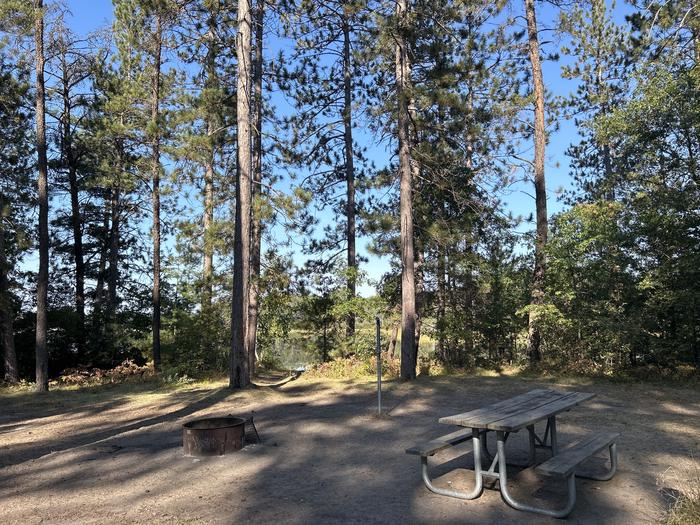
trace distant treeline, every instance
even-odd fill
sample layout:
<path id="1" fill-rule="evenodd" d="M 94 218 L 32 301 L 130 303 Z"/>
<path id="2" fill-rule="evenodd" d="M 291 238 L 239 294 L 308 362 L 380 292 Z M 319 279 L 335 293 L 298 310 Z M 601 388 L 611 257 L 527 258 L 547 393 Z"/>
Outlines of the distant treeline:
<path id="1" fill-rule="evenodd" d="M 421 338 L 430 337 L 432 357 L 452 366 L 542 363 L 610 373 L 641 364 L 669 365 L 700 361 L 700 12 L 692 1 L 630 2 L 618 8 L 601 0 L 582 2 L 403 0 L 238 0 L 114 0 L 114 23 L 87 35 L 70 31 L 70 14 L 61 2 L 5 0 L 0 6 L 0 320 L 5 381 L 35 380 L 40 391 L 66 366 L 110 367 L 128 358 L 153 360 L 155 369 L 190 375 L 229 369 L 232 387 L 246 386 L 256 365 L 274 366 L 279 342 L 305 334 L 302 350 L 324 361 L 343 354 L 370 355 L 374 315 L 383 317 L 385 348 L 401 357 L 401 377 L 414 378 Z M 548 138 L 567 119 L 578 130 L 567 152 L 574 187 L 560 196 L 566 209 L 552 216 L 546 208 L 557 182 L 548 181 Z M 369 251 L 392 261 L 371 299 L 358 296 L 358 288 L 367 284 L 366 260 L 356 245 L 369 239 Z M 507 209 L 510 194 L 532 188 L 532 216 L 515 218 Z M 559 62 L 559 79 L 542 74 L 545 61 Z M 573 92 L 560 92 L 552 86 L 574 85 Z"/>

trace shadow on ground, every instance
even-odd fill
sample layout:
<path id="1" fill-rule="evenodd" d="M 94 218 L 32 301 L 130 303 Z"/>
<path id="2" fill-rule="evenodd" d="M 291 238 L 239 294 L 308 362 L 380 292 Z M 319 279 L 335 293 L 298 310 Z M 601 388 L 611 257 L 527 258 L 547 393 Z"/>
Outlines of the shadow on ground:
<path id="1" fill-rule="evenodd" d="M 373 415 L 375 396 L 370 384 L 298 381 L 276 389 L 258 389 L 234 394 L 227 390 L 214 390 L 200 400 L 160 415 L 136 421 L 114 421 L 111 428 L 91 433 L 75 421 L 80 447 L 64 445 L 61 452 L 0 469 L 0 519 L 5 523 L 26 523 L 38 518 L 54 523 L 121 521 L 125 523 L 235 523 L 245 520 L 261 523 L 526 523 L 556 523 L 561 521 L 515 511 L 504 504 L 497 491 L 486 491 L 480 499 L 467 502 L 432 494 L 421 484 L 418 458 L 403 453 L 408 446 L 453 430 L 437 423 L 438 417 L 467 410 L 541 386 L 537 382 L 503 378 L 436 378 L 408 384 L 391 384 L 383 399 L 391 415 L 379 419 Z M 692 390 L 610 385 L 579 387 L 555 384 L 556 388 L 597 392 L 596 399 L 558 418 L 560 442 L 564 443 L 590 430 L 605 428 L 622 432 L 619 473 L 611 482 L 579 481 L 578 502 L 569 523 L 656 523 L 666 504 L 661 487 L 683 483 L 683 468 L 694 468 L 690 453 L 700 445 L 700 395 Z M 227 457 L 202 459 L 184 458 L 181 453 L 180 426 L 187 419 L 211 414 L 244 413 L 252 411 L 264 442 Z M 434 473 L 443 482 L 467 488 L 472 460 L 469 443 L 434 456 Z M 513 480 L 514 491 L 523 499 L 539 498 L 544 505 L 560 506 L 566 488 L 548 480 L 534 479 L 527 470 Z M 516 434 L 508 441 L 510 459 L 524 463 L 527 456 L 526 434 Z M 669 468 L 677 470 L 677 479 L 669 478 Z M 62 446 L 58 435 L 53 442 Z"/>

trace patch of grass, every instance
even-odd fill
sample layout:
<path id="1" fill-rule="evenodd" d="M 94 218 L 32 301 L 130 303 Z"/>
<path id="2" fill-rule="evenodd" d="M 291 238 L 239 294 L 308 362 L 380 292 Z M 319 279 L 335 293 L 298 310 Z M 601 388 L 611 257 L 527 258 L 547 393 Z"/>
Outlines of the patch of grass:
<path id="1" fill-rule="evenodd" d="M 700 523 L 700 495 L 696 492 L 689 496 L 684 494 L 679 498 L 671 510 L 666 521 L 666 525 L 696 525 Z"/>
<path id="2" fill-rule="evenodd" d="M 158 376 L 117 383 L 94 384 L 86 386 L 74 385 L 59 385 L 53 386 L 48 393 L 39 393 L 34 391 L 35 383 L 23 382 L 16 385 L 0 386 L 0 396 L 5 407 L 23 410 L 30 410 L 34 408 L 61 407 L 69 407 L 81 405 L 87 403 L 98 403 L 112 401 L 119 398 L 132 402 L 144 404 L 152 401 L 154 397 L 167 395 L 176 392 L 185 392 L 197 390 L 209 390 L 220 387 L 226 384 L 223 380 L 213 379 L 202 380 L 188 383 L 169 382 Z"/>
<path id="3" fill-rule="evenodd" d="M 700 467 L 694 458 L 698 456 L 696 452 L 690 454 L 691 462 L 689 466 L 680 467 L 680 471 L 669 468 L 662 476 L 660 481 L 665 485 L 674 486 L 681 490 L 666 490 L 666 495 L 670 498 L 671 504 L 664 521 L 664 525 L 695 525 L 700 524 Z"/>

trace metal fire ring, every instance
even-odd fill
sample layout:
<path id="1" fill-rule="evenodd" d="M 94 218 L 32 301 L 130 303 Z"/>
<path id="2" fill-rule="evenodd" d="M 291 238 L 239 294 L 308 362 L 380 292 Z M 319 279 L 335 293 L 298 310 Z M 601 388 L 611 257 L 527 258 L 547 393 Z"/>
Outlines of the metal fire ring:
<path id="1" fill-rule="evenodd" d="M 245 419 L 237 417 L 217 417 L 194 420 L 183 424 L 183 451 L 186 456 L 220 456 L 240 450 L 243 446 L 245 431 Z"/>

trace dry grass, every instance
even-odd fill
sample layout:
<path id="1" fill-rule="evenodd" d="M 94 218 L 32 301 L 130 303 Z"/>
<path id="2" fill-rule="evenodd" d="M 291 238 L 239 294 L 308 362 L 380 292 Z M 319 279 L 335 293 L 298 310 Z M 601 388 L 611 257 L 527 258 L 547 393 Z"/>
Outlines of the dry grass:
<path id="1" fill-rule="evenodd" d="M 687 480 L 683 489 L 672 496 L 672 504 L 666 518 L 665 525 L 695 525 L 700 524 L 700 466 L 695 466 L 685 469 L 684 473 Z"/>
<path id="2" fill-rule="evenodd" d="M 666 521 L 666 525 L 696 525 L 700 523 L 700 498 L 696 490 L 696 492 L 690 496 L 684 495 L 681 496 L 671 510 Z"/>

